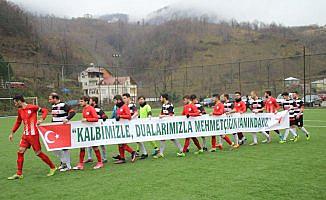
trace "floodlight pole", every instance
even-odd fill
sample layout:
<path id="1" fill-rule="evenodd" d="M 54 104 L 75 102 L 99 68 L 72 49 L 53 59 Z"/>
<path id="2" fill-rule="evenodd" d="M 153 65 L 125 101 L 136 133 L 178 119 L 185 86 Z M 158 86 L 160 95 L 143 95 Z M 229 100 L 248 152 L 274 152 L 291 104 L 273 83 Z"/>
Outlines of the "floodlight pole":
<path id="1" fill-rule="evenodd" d="M 304 81 L 303 90 L 303 98 L 306 98 L 306 57 L 305 46 L 303 46 L 303 77 Z"/>

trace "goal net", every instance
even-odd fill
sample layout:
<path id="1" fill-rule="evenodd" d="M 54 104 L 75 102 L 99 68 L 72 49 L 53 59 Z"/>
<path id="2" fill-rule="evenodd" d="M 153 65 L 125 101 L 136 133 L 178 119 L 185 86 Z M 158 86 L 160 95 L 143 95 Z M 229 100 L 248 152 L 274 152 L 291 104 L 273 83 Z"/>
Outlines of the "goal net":
<path id="1" fill-rule="evenodd" d="M 17 114 L 17 108 L 15 108 L 13 100 L 13 98 L 9 97 L 0 97 L 0 117 L 16 116 Z M 38 105 L 38 98 L 36 97 L 24 97 L 25 101 L 30 104 Z"/>

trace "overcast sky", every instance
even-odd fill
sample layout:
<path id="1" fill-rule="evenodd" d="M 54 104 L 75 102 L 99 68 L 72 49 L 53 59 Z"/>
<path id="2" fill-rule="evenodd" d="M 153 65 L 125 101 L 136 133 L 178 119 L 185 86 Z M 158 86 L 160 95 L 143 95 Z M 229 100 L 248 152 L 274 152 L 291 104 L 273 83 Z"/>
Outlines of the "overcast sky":
<path id="1" fill-rule="evenodd" d="M 204 13 L 213 13 L 226 19 L 236 18 L 239 21 L 251 21 L 258 20 L 267 23 L 275 22 L 288 26 L 293 26 L 313 24 L 326 25 L 326 0 L 10 0 L 29 10 L 41 14 L 53 14 L 62 17 L 75 17 L 82 16 L 87 13 L 94 15 L 98 15 L 116 13 L 122 13 L 129 14 L 134 21 L 145 17 L 152 12 L 165 6 L 170 6 L 174 8 L 179 8 L 199 10 Z"/>

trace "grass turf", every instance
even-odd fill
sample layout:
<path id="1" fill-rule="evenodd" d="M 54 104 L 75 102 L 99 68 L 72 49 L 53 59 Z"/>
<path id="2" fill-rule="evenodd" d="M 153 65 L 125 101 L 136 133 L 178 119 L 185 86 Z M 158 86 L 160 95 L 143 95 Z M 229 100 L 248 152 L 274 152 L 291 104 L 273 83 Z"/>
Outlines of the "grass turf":
<path id="1" fill-rule="evenodd" d="M 77 172 L 59 173 L 52 177 L 46 177 L 49 168 L 30 150 L 25 154 L 24 173 L 24 180 L 10 181 L 5 179 L 16 172 L 16 153 L 21 133 L 21 129 L 15 134 L 15 140 L 12 145 L 8 140 L 8 135 L 15 119 L 11 118 L 0 119 L 1 126 L 0 145 L 0 199 L 133 199 L 229 199 L 233 198 L 240 199 L 326 199 L 326 152 L 325 148 L 326 134 L 326 110 L 306 110 L 305 115 L 305 124 L 312 136 L 310 141 L 306 141 L 303 133 L 299 131 L 301 137 L 297 143 L 278 144 L 277 134 L 273 133 L 273 140 L 271 144 L 260 144 L 253 147 L 246 145 L 237 150 L 230 151 L 225 143 L 223 152 L 219 152 L 196 155 L 192 153 L 195 149 L 194 145 L 191 146 L 191 152 L 184 158 L 176 158 L 176 149 L 171 142 L 167 141 L 167 149 L 165 153 L 166 158 L 157 160 L 150 158 L 146 160 L 138 160 L 135 164 L 113 165 L 111 159 L 104 169 L 92 170 L 92 164 L 86 164 L 86 170 Z M 117 146 L 109 146 L 108 151 L 109 158 L 117 152 Z M 71 151 L 72 163 L 77 163 L 78 150 Z M 57 158 L 50 152 L 46 153 L 58 164 Z M 252 139 L 250 133 L 246 135 L 250 143 Z M 148 150 L 153 149 L 148 142 L 146 146 Z M 180 114 L 180 108 L 175 111 Z M 158 110 L 154 110 L 157 116 Z"/>

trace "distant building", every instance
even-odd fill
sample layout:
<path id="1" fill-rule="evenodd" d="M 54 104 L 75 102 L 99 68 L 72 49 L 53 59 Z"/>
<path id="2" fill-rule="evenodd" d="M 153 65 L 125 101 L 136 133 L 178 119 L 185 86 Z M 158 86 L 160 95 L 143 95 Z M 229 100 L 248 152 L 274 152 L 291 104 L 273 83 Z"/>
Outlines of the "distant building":
<path id="1" fill-rule="evenodd" d="M 100 67 L 89 67 L 80 73 L 78 77 L 78 81 L 82 84 L 82 88 L 84 95 L 93 96 L 98 97 L 101 102 L 110 101 L 112 100 L 114 96 L 118 94 L 122 95 L 124 93 L 130 93 L 132 100 L 136 101 L 137 93 L 137 85 L 135 81 L 129 76 L 123 77 L 114 77 L 109 71 L 104 68 Z"/>
<path id="2" fill-rule="evenodd" d="M 284 82 L 286 87 L 295 86 L 300 84 L 300 79 L 298 79 L 293 77 L 289 77 L 285 79 L 284 78 Z"/>
<path id="3" fill-rule="evenodd" d="M 326 78 L 320 80 L 318 80 L 311 82 L 311 86 L 313 90 L 318 93 L 319 92 L 325 92 L 326 90 Z"/>

